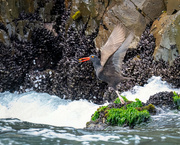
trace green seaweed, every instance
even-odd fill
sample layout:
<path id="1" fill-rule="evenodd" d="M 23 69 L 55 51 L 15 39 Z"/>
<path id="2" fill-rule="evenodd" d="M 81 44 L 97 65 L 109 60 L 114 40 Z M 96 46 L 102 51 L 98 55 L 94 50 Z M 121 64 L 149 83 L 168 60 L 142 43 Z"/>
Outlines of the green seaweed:
<path id="1" fill-rule="evenodd" d="M 91 119 L 92 121 L 96 121 L 99 117 L 99 112 L 97 111 L 96 110 Z"/>
<path id="2" fill-rule="evenodd" d="M 125 106 L 128 108 L 134 107 L 132 108 L 141 107 L 143 106 L 141 101 L 140 100 L 136 98 L 136 100 L 135 98 L 136 102 L 133 102 Z"/>
<path id="3" fill-rule="evenodd" d="M 173 92 L 174 96 L 173 97 L 174 102 L 177 106 L 178 110 L 180 110 L 180 95 L 179 95 L 175 92 Z"/>
<path id="4" fill-rule="evenodd" d="M 125 102 L 126 102 L 124 106 L 120 108 L 110 108 L 107 106 L 103 106 L 97 109 L 97 110 L 93 115 L 91 119 L 93 121 L 99 121 L 103 119 L 101 118 L 105 119 L 105 123 L 115 126 L 116 125 L 121 126 L 125 125 L 129 126 L 133 128 L 136 124 L 141 124 L 139 123 L 145 122 L 150 119 L 150 113 L 156 113 L 155 106 L 151 104 L 147 105 L 148 106 L 143 106 L 142 102 L 138 99 L 134 99 L 136 100 L 133 102 L 129 101 L 126 97 L 122 96 Z M 174 94 L 173 98 L 174 102 L 177 106 L 180 111 L 180 95 L 175 92 L 173 92 Z M 118 97 L 114 102 L 116 104 L 120 104 L 121 103 Z M 99 119 L 100 117 L 100 120 L 96 120 Z M 115 105 L 117 106 L 119 105 Z"/>
<path id="5" fill-rule="evenodd" d="M 103 106 L 99 108 L 98 109 L 99 112 L 104 111 L 105 111 L 108 106 Z"/>
<path id="6" fill-rule="evenodd" d="M 107 122 L 108 122 L 112 125 L 116 125 L 121 126 L 125 124 L 127 124 L 127 125 L 132 127 L 133 126 L 137 124 L 139 124 L 146 121 L 150 118 L 150 115 L 148 111 L 147 110 L 139 111 L 134 108 L 130 107 L 132 108 L 125 109 L 119 108 L 113 108 L 109 110 L 108 109 Z"/>
<path id="7" fill-rule="evenodd" d="M 99 118 L 100 112 L 105 111 L 108 106 L 103 106 L 99 108 L 98 107 L 97 112 L 96 110 L 91 119 L 93 121 L 95 121 Z"/>
<path id="8" fill-rule="evenodd" d="M 105 122 L 111 125 L 116 125 L 121 126 L 126 124 L 127 125 L 131 127 L 132 127 L 137 124 L 139 124 L 148 120 L 150 117 L 149 111 L 146 109 L 153 109 L 152 103 L 150 106 L 143 106 L 141 101 L 138 99 L 137 98 L 135 102 L 131 102 L 129 101 L 123 96 L 125 98 L 123 98 L 127 103 L 128 104 L 120 108 L 108 108 L 108 106 L 103 106 L 97 109 L 93 115 L 91 119 L 93 121 L 97 121 L 97 119 L 102 118 L 102 115 L 106 120 Z M 114 102 L 114 103 L 119 104 L 120 102 L 119 98 L 117 98 Z"/>
<path id="9" fill-rule="evenodd" d="M 121 103 L 119 98 L 116 98 L 114 102 L 116 104 L 120 104 Z M 121 95 L 121 96 L 124 100 L 126 102 L 130 101 L 126 98 L 126 97 Z"/>
<path id="10" fill-rule="evenodd" d="M 116 125 L 121 126 L 125 124 L 126 124 L 131 127 L 132 127 L 137 124 L 141 124 L 139 123 L 147 121 L 150 117 L 149 111 L 145 110 L 140 111 L 135 108 L 139 107 L 139 108 L 143 106 L 141 101 L 138 99 L 136 99 L 136 102 L 132 102 L 132 103 L 126 105 L 126 107 L 117 108 L 113 108 L 106 111 L 108 111 L 107 118 L 107 122 L 111 124 L 112 125 Z"/>

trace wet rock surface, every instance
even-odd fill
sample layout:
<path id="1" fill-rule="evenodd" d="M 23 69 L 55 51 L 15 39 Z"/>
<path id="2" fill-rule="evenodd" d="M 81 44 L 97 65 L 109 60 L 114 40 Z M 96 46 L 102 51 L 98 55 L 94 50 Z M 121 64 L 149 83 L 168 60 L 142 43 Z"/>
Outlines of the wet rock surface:
<path id="1" fill-rule="evenodd" d="M 47 6 L 50 1 L 46 1 L 43 3 L 39 2 L 37 7 L 33 13 L 27 12 L 21 12 L 18 17 L 7 23 L 4 21 L 0 23 L 0 29 L 4 33 L 3 37 L 4 41 L 0 41 L 0 92 L 8 91 L 12 92 L 16 91 L 21 92 L 25 92 L 30 89 L 39 92 L 46 92 L 50 94 L 54 94 L 62 98 L 74 100 L 86 99 L 95 103 L 101 104 L 107 101 L 111 102 L 117 97 L 115 93 L 108 90 L 107 84 L 97 79 L 91 62 L 83 63 L 78 62 L 79 58 L 93 54 L 100 56 L 100 54 L 95 47 L 94 40 L 98 33 L 99 27 L 94 28 L 94 32 L 89 35 L 84 34 L 87 29 L 87 23 L 83 24 L 80 31 L 76 27 L 68 26 L 68 21 L 70 17 L 70 10 L 60 1 L 56 0 L 50 10 L 51 18 L 50 24 L 51 28 L 45 27 L 46 22 L 41 12 L 43 7 Z M 121 83 L 119 91 L 124 91 L 129 89 L 136 85 L 144 85 L 150 77 L 154 75 L 159 76 L 176 87 L 180 87 L 180 56 L 177 57 L 171 66 L 162 60 L 156 61 L 153 58 L 153 54 L 155 46 L 155 40 L 152 34 L 150 34 L 150 23 L 143 33 L 137 48 L 128 50 L 125 57 L 123 67 L 123 72 L 125 76 L 128 76 L 134 78 L 130 81 Z"/>
<path id="2" fill-rule="evenodd" d="M 173 100 L 173 96 L 174 96 L 173 92 L 161 92 L 157 93 L 152 96 L 151 95 L 149 99 L 146 103 L 146 105 L 151 104 L 155 105 L 157 107 L 166 108 L 167 110 L 167 108 L 171 109 L 175 109 L 176 108 Z"/>

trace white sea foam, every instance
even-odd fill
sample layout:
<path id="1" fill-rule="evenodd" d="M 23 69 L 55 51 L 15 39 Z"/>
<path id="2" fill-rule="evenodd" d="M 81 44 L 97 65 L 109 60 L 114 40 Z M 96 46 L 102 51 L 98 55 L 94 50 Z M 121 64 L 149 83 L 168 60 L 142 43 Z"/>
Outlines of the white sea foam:
<path id="1" fill-rule="evenodd" d="M 30 92 L 21 94 L 14 94 L 7 92 L 0 94 L 1 101 L 0 102 L 0 118 L 17 118 L 21 120 L 35 123 L 48 124 L 58 126 L 68 126 L 77 128 L 81 128 L 85 127 L 86 122 L 89 120 L 91 116 L 94 112 L 99 106 L 84 100 L 74 101 L 72 101 L 61 99 L 59 97 L 43 93 Z"/>
<path id="2" fill-rule="evenodd" d="M 135 86 L 132 90 L 125 92 L 124 92 L 120 95 L 126 96 L 128 100 L 132 100 L 133 101 L 137 98 L 144 102 L 146 102 L 149 98 L 150 96 L 155 94 L 156 93 L 164 91 L 168 91 L 168 92 L 172 91 L 176 91 L 176 92 L 180 93 L 180 89 L 173 89 L 166 81 L 162 81 L 161 78 L 162 77 L 156 77 L 154 76 L 148 80 L 148 83 L 143 86 Z"/>

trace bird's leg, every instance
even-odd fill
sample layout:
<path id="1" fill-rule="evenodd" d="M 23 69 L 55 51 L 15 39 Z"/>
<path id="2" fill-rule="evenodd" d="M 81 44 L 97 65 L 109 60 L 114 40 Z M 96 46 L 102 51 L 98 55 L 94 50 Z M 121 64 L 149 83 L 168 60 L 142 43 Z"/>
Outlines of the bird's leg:
<path id="1" fill-rule="evenodd" d="M 125 104 L 125 102 L 123 98 L 122 98 L 117 90 L 115 90 L 115 91 L 119 98 L 122 104 Z"/>

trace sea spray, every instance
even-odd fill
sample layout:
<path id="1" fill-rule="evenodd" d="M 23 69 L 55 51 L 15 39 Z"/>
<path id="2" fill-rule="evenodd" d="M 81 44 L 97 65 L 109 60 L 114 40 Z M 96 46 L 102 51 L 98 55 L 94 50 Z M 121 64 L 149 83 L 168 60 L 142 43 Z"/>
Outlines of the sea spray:
<path id="1" fill-rule="evenodd" d="M 162 82 L 161 77 L 156 77 L 155 76 L 151 77 L 148 81 L 148 83 L 143 86 L 137 86 L 133 87 L 133 89 L 129 91 L 125 92 L 124 92 L 120 95 L 126 96 L 127 99 L 133 101 L 135 101 L 136 98 L 140 99 L 142 102 L 146 103 L 146 102 L 149 98 L 150 96 L 155 94 L 159 92 L 166 91 L 174 91 L 178 93 L 180 93 L 180 89 L 175 89 L 171 86 L 165 81 L 163 81 Z"/>
<path id="2" fill-rule="evenodd" d="M 26 121 L 36 123 L 47 124 L 57 126 L 66 126 L 70 127 L 81 128 L 85 127 L 86 122 L 90 119 L 90 118 L 93 113 L 99 106 L 89 102 L 85 100 L 73 101 L 61 99 L 59 97 L 45 93 L 37 93 L 32 91 L 27 93 L 19 94 L 6 92 L 0 94 L 1 101 L 0 102 L 0 118 L 17 118 L 23 121 Z"/>

